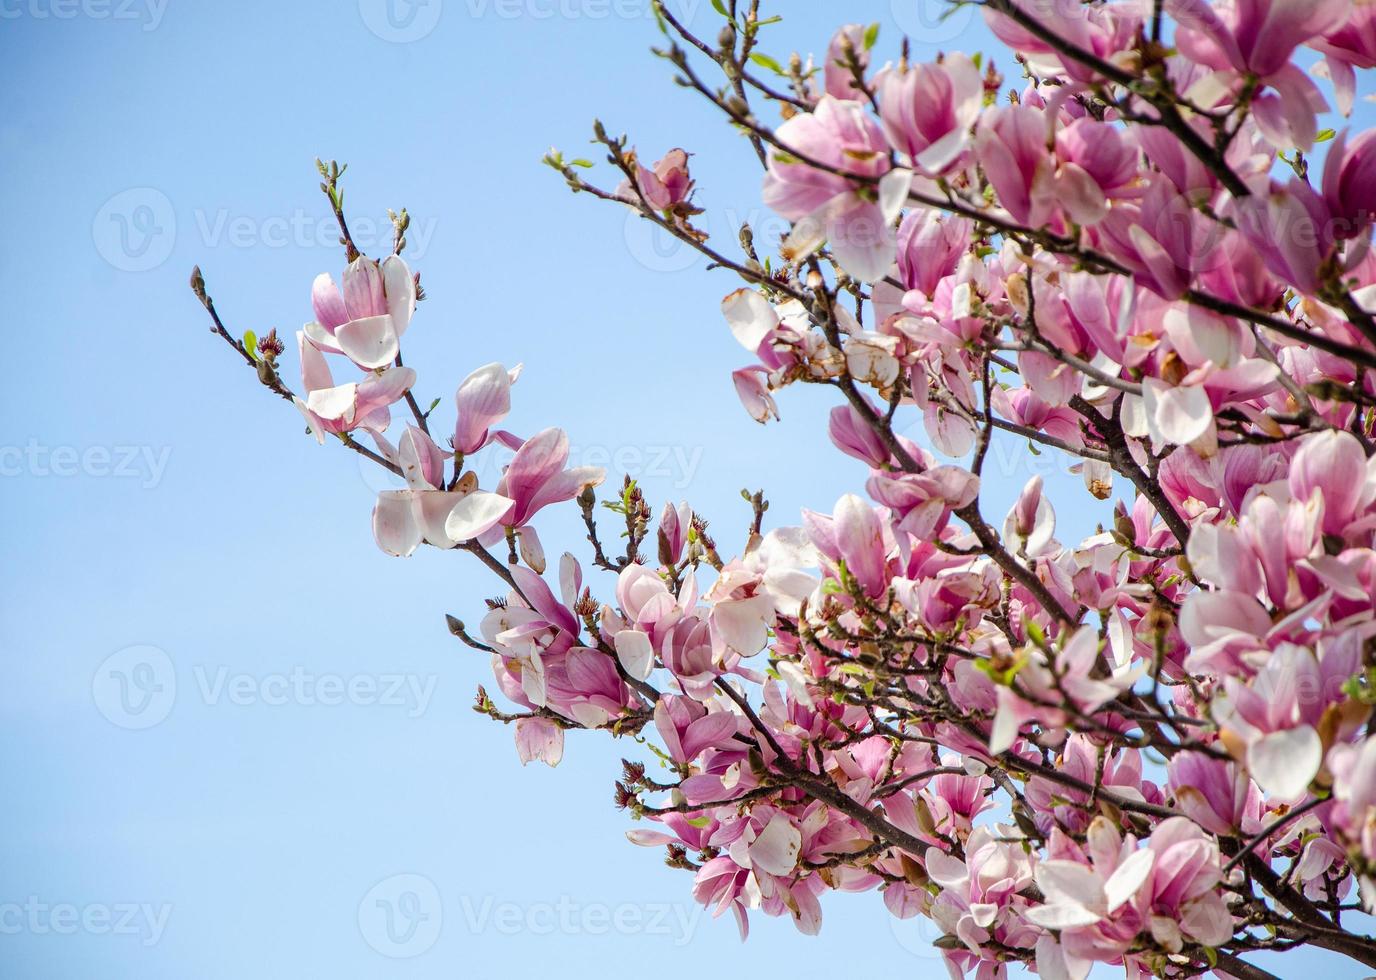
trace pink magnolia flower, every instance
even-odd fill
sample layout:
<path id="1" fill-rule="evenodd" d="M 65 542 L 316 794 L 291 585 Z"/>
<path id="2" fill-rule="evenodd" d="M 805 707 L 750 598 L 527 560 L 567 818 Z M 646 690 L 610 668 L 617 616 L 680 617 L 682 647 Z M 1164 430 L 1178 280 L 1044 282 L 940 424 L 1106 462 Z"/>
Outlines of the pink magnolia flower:
<path id="1" fill-rule="evenodd" d="M 989 797 L 988 791 L 993 784 L 992 779 L 983 773 L 981 766 L 971 766 L 970 771 L 964 774 L 945 772 L 931 778 L 920 792 L 927 805 L 937 831 L 948 836 L 962 836 L 971 832 L 974 819 L 981 813 L 997 805 Z M 959 768 L 961 764 L 960 756 L 950 753 L 941 756 L 941 765 L 947 768 Z"/>
<path id="2" fill-rule="evenodd" d="M 678 596 L 674 595 L 659 572 L 648 566 L 632 562 L 618 576 L 616 595 L 624 619 L 603 617 L 604 628 L 611 634 L 619 648 L 623 641 L 619 639 L 622 632 L 633 631 L 643 634 L 647 639 L 650 647 L 657 650 L 667 635 L 693 608 L 697 601 L 696 581 L 691 572 L 687 576 Z M 632 639 L 626 639 L 626 643 L 638 643 Z"/>
<path id="3" fill-rule="evenodd" d="M 848 571 L 856 580 L 865 592 L 872 597 L 882 595 L 887 587 L 887 552 L 880 517 L 870 505 L 854 494 L 846 494 L 839 499 L 834 510 L 833 527 L 835 546 Z"/>
<path id="4" fill-rule="evenodd" d="M 1169 0 L 1167 8 L 1177 21 L 1176 44 L 1192 62 L 1212 68 L 1257 76 L 1262 80 L 1263 91 L 1252 99 L 1252 118 L 1271 143 L 1278 147 L 1296 146 L 1307 150 L 1316 132 L 1316 114 L 1327 106 L 1313 81 L 1290 61 L 1296 48 L 1342 25 L 1350 10 L 1350 0 L 1240 0 L 1215 7 L 1192 0 Z"/>
<path id="5" fill-rule="evenodd" d="M 1084 117 L 1057 131 L 1054 148 L 1060 164 L 1056 174 L 1056 191 L 1061 205 L 1072 220 L 1083 225 L 1092 225 L 1107 215 L 1111 199 L 1131 196 L 1138 180 L 1139 150 L 1132 135 L 1121 127 Z"/>
<path id="6" fill-rule="evenodd" d="M 370 374 L 360 381 L 336 385 L 324 356 L 306 337 L 303 332 L 298 332 L 298 347 L 300 354 L 302 382 L 307 395 L 304 400 L 298 397 L 294 401 L 318 443 L 324 444 L 325 434 L 342 434 L 361 428 L 375 433 L 384 432 L 390 423 L 389 406 L 402 398 L 415 382 L 415 371 L 406 367 L 390 367 L 376 374 Z"/>
<path id="7" fill-rule="evenodd" d="M 1028 387 L 1012 389 L 995 388 L 991 401 L 997 414 L 1017 424 L 1040 431 L 1072 445 L 1080 445 L 1083 441 L 1080 425 L 1080 417 L 1072 409 L 1052 406 L 1035 391 Z"/>
<path id="8" fill-rule="evenodd" d="M 1246 771 L 1236 764 L 1197 752 L 1182 752 L 1172 757 L 1168 764 L 1168 784 L 1177 806 L 1184 814 L 1208 832 L 1221 836 L 1241 832 L 1250 836 L 1261 830 L 1261 795 Z"/>
<path id="9" fill-rule="evenodd" d="M 856 409 L 847 404 L 837 406 L 830 412 L 828 432 L 833 444 L 843 452 L 873 467 L 883 467 L 891 461 L 891 455 L 878 436 Z"/>
<path id="10" fill-rule="evenodd" d="M 1368 513 L 1376 502 L 1376 459 L 1368 459 L 1360 441 L 1350 433 L 1331 429 L 1304 437 L 1292 460 L 1288 478 L 1290 491 L 1296 501 L 1307 502 L 1317 494 L 1322 500 L 1322 529 L 1325 534 L 1341 537 L 1353 531 L 1369 530 L 1376 525 L 1376 515 Z"/>
<path id="11" fill-rule="evenodd" d="M 1077 732 L 1067 738 L 1057 765 L 1058 771 L 1087 785 L 1098 785 L 1119 797 L 1142 802 L 1163 803 L 1159 789 L 1155 784 L 1143 778 L 1141 753 L 1130 749 L 1114 751 L 1096 743 L 1090 736 Z M 1096 813 L 1091 794 L 1038 775 L 1029 780 L 1025 796 L 1032 808 L 1033 820 L 1043 832 L 1049 833 L 1054 826 L 1068 832 L 1083 833 L 1090 825 Z"/>
<path id="12" fill-rule="evenodd" d="M 1350 14 L 1342 25 L 1309 42 L 1311 46 L 1325 54 L 1327 70 L 1334 84 L 1339 109 L 1345 115 L 1351 115 L 1356 92 L 1356 80 L 1354 68 L 1370 69 L 1376 66 L 1376 5 L 1369 0 L 1355 0 L 1350 7 Z"/>
<path id="13" fill-rule="evenodd" d="M 1140 283 L 1166 299 L 1176 299 L 1192 286 L 1195 276 L 1214 266 L 1219 239 L 1216 223 L 1206 220 L 1166 179 L 1152 181 L 1139 205 L 1117 205 L 1092 230 L 1097 243 L 1129 267 Z"/>
<path id="14" fill-rule="evenodd" d="M 1340 133 L 1331 145 L 1325 164 L 1322 188 L 1324 200 L 1330 212 L 1338 222 L 1334 230 L 1335 237 L 1342 239 L 1355 238 L 1369 227 L 1376 217 L 1376 129 L 1361 134 L 1349 146 L 1347 131 Z"/>
<path id="15" fill-rule="evenodd" d="M 955 937 L 977 956 L 989 940 L 996 937 L 1015 945 L 1031 945 L 1035 938 L 1019 921 L 1024 902 L 1019 893 L 1034 881 L 1032 857 L 1021 847 L 1016 829 L 985 825 L 975 828 L 965 846 L 965 861 L 932 847 L 925 856 L 926 871 L 931 881 L 942 888 L 931 909 L 931 917 L 947 934 Z"/>
<path id="16" fill-rule="evenodd" d="M 775 599 L 765 586 L 762 576 L 738 560 L 725 566 L 705 598 L 712 606 L 709 617 L 714 650 L 719 662 L 729 656 L 752 657 L 764 647 L 776 615 Z"/>
<path id="17" fill-rule="evenodd" d="M 770 155 L 763 193 L 766 205 L 796 224 L 783 249 L 787 260 L 799 262 L 828 242 L 840 265 L 855 278 L 871 284 L 889 273 L 896 254 L 893 224 L 906 199 L 911 175 L 907 170 L 892 170 L 883 133 L 859 103 L 824 95 L 812 112 L 798 114 L 778 128 L 777 138 L 790 152 L 776 150 Z M 822 170 L 807 161 L 813 161 L 830 169 Z"/>
<path id="18" fill-rule="evenodd" d="M 568 443 L 566 434 L 561 429 L 551 428 L 539 432 L 520 446 L 497 486 L 496 493 L 514 501 L 514 506 L 501 522 L 505 527 L 518 528 L 527 524 L 539 510 L 546 506 L 573 499 L 585 488 L 599 485 L 605 477 L 605 470 L 600 467 L 585 466 L 565 469 L 568 457 Z"/>
<path id="19" fill-rule="evenodd" d="M 408 485 L 407 489 L 380 492 L 373 513 L 374 536 L 380 548 L 388 554 L 401 557 L 410 556 L 422 542 L 445 550 L 485 534 L 511 510 L 513 502 L 506 497 L 474 488 L 446 490 L 443 469 L 446 456 L 422 430 L 409 426 L 395 448 L 377 432 L 373 434 L 381 455 L 398 468 Z"/>
<path id="20" fill-rule="evenodd" d="M 958 164 L 971 140 L 971 130 L 983 105 L 984 89 L 980 71 L 966 54 L 954 53 L 935 63 L 886 70 L 879 84 L 878 97 L 885 136 L 906 165 L 929 176 L 938 176 L 949 172 Z"/>
<path id="21" fill-rule="evenodd" d="M 1330 750 L 1328 763 L 1334 777 L 1334 796 L 1336 803 L 1331 815 L 1333 823 L 1351 845 L 1357 849 L 1366 860 L 1366 869 L 1361 876 L 1363 902 L 1369 913 L 1376 907 L 1376 858 L 1376 738 L 1368 737 L 1358 745 L 1336 745 Z"/>
<path id="22" fill-rule="evenodd" d="M 872 498 L 886 507 L 898 518 L 894 529 L 904 531 L 920 539 L 930 539 L 945 527 L 953 511 L 967 506 L 978 494 L 979 478 L 958 466 L 937 466 L 919 474 L 903 473 L 899 474 L 875 473 L 865 486 Z"/>
<path id="23" fill-rule="evenodd" d="M 855 74 L 846 55 L 845 49 L 849 47 L 862 76 L 870 64 L 870 52 L 865 42 L 866 26 L 859 24 L 848 24 L 838 29 L 830 41 L 823 70 L 825 94 L 836 99 L 862 101 L 866 98 L 864 90 L 856 83 Z"/>
<path id="24" fill-rule="evenodd" d="M 1224 898 L 1214 887 L 1222 876 L 1218 845 L 1185 817 L 1169 818 L 1156 827 L 1144 848 L 1137 848 L 1134 837 L 1121 838 L 1106 818 L 1098 817 L 1089 830 L 1086 853 L 1062 837 L 1053 847 L 1066 855 L 1041 862 L 1035 876 L 1045 902 L 1026 911 L 1027 919 L 1059 933 L 1059 938 L 1049 937 L 1038 946 L 1039 972 L 1084 979 L 1094 960 L 1111 959 L 1127 951 L 1142 931 L 1170 951 L 1179 952 L 1186 939 L 1208 946 L 1219 946 L 1233 935 L 1233 922 Z"/>
<path id="25" fill-rule="evenodd" d="M 588 728 L 598 728 L 610 723 L 634 703 L 634 696 L 618 674 L 615 663 L 602 651 L 580 646 L 572 646 L 562 658 L 547 658 L 545 668 L 547 703 L 550 708 Z"/>
<path id="26" fill-rule="evenodd" d="M 1264 791 L 1281 800 L 1299 799 L 1319 771 L 1323 757 L 1323 744 L 1316 728 L 1329 701 L 1336 693 L 1336 684 L 1327 691 L 1322 668 L 1311 650 L 1284 642 L 1273 649 L 1258 673 L 1250 683 L 1234 675 L 1224 678 L 1225 697 L 1214 700 L 1213 713 L 1220 726 L 1236 734 L 1246 745 L 1246 761 L 1253 778 Z"/>
<path id="27" fill-rule="evenodd" d="M 658 531 L 658 537 L 660 544 L 660 559 L 670 566 L 681 562 L 692 529 L 693 511 L 687 502 L 681 502 L 676 506 L 666 501 L 661 514 Z"/>
<path id="28" fill-rule="evenodd" d="M 1069 43 L 1111 62 L 1121 53 L 1128 53 L 1142 25 L 1142 14 L 1137 4 L 1115 3 L 1089 6 L 1073 3 L 1039 3 L 1034 0 L 1015 0 L 1016 6 Z M 1081 83 L 1096 78 L 1094 70 L 1071 57 L 1062 55 L 1056 48 L 1004 14 L 985 8 L 985 20 L 995 35 L 1013 49 L 1028 56 L 1041 75 L 1062 74 Z"/>
<path id="29" fill-rule="evenodd" d="M 647 168 L 635 158 L 636 189 L 647 204 L 656 211 L 682 211 L 697 213 L 688 203 L 695 183 L 689 175 L 688 160 L 689 154 L 680 147 L 670 151 L 651 168 Z M 627 181 L 618 190 L 618 195 L 622 200 L 639 203 L 630 185 Z"/>
<path id="30" fill-rule="evenodd" d="M 313 283 L 312 300 L 316 320 L 304 326 L 304 334 L 321 351 L 344 354 L 363 369 L 377 369 L 393 363 L 399 353 L 398 341 L 408 327 L 416 305 L 416 288 L 414 276 L 401 258 L 393 254 L 380 263 L 361 255 L 347 266 L 344 273 L 342 293 L 329 274 L 323 272 Z"/>
<path id="31" fill-rule="evenodd" d="M 929 208 L 918 207 L 911 210 L 900 224 L 897 235 L 899 274 L 906 288 L 919 290 L 929 298 L 933 296 L 942 280 L 956 272 L 962 256 L 968 251 L 974 226 L 971 219 L 946 215 Z"/>
<path id="32" fill-rule="evenodd" d="M 1049 121 L 1045 111 L 1028 106 L 1015 105 L 989 110 L 981 115 L 975 137 L 976 154 L 997 194 L 999 203 L 1019 225 L 1036 226 L 1044 224 L 1050 216 L 1056 203 L 1054 161 L 1048 149 Z"/>
<path id="33" fill-rule="evenodd" d="M 453 443 L 455 451 L 466 455 L 478 451 L 496 438 L 508 444 L 519 443 L 508 433 L 492 431 L 491 427 L 502 421 L 511 410 L 510 389 L 520 375 L 521 365 L 509 371 L 500 364 L 494 362 L 477 369 L 462 382 L 456 393 L 457 420 Z"/>
<path id="34" fill-rule="evenodd" d="M 1028 481 L 1015 504 L 1007 516 L 1004 525 L 1004 539 L 1017 553 L 1030 558 L 1041 557 L 1053 547 L 1056 522 L 1054 510 L 1050 501 L 1043 492 L 1043 478 L 1037 474 Z"/>
<path id="35" fill-rule="evenodd" d="M 1017 689 L 1001 686 L 998 690 L 998 710 L 991 729 L 989 751 L 996 756 L 1013 745 L 1024 722 L 1034 719 L 1051 726 L 1065 724 L 1066 713 L 1057 706 L 1067 697 L 1082 713 L 1092 713 L 1132 685 L 1145 668 L 1145 664 L 1115 671 L 1109 678 L 1097 678 L 1095 667 L 1100 658 L 1100 642 L 1096 630 L 1084 625 L 1058 646 L 1052 659 L 1035 646 L 1026 652 L 1027 660 L 1015 675 Z"/>
<path id="36" fill-rule="evenodd" d="M 654 715 L 656 729 L 674 761 L 683 764 L 693 763 L 706 750 L 731 745 L 738 726 L 736 716 L 728 711 L 708 712 L 706 707 L 692 698 L 665 694 L 656 705 Z"/>
<path id="37" fill-rule="evenodd" d="M 1278 73 L 1288 65 L 1296 48 L 1342 25 L 1351 10 L 1350 0 L 1236 0 L 1227 4 L 1208 5 L 1187 0 L 1167 0 L 1167 10 L 1178 22 L 1177 43 L 1193 61 L 1218 69 L 1230 67 L 1239 72 L 1248 72 L 1264 78 Z"/>
<path id="38" fill-rule="evenodd" d="M 1268 269 L 1301 292 L 1315 294 L 1321 289 L 1320 268 L 1330 256 L 1336 241 L 1333 217 L 1325 200 L 1303 180 L 1294 177 L 1286 186 L 1274 185 L 1265 193 L 1251 195 L 1236 203 L 1239 230 L 1262 256 Z M 1341 179 L 1335 179 L 1335 194 L 1340 193 Z"/>

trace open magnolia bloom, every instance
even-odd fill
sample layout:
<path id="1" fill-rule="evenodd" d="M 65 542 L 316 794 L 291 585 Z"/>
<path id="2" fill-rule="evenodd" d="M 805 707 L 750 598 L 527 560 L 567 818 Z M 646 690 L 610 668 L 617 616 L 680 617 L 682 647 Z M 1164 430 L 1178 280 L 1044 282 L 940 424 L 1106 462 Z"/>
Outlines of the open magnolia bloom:
<path id="1" fill-rule="evenodd" d="M 655 505 L 629 476 L 606 492 L 602 468 L 570 465 L 569 435 L 551 426 L 525 440 L 503 429 L 521 367 L 477 365 L 456 389 L 452 427 L 419 407 L 397 346 L 416 304 L 415 279 L 399 257 L 352 260 L 341 285 L 318 278 L 300 348 L 304 394 L 293 396 L 276 371 L 277 342 L 252 351 L 215 326 L 275 394 L 295 398 L 317 440 L 332 434 L 406 482 L 378 496 L 372 526 L 383 551 L 408 556 L 424 545 L 477 558 L 500 582 L 476 637 L 451 616 L 450 632 L 485 655 L 506 708 L 480 689 L 477 710 L 513 727 L 518 759 L 559 764 L 572 731 L 626 739 L 615 804 L 643 823 L 628 835 L 693 876 L 693 896 L 747 933 L 752 913 L 789 917 L 804 934 L 819 931 L 830 892 L 879 892 L 875 914 L 930 918 L 951 975 L 1000 980 L 1018 963 L 1051 980 L 1084 980 L 1097 965 L 1132 977 L 1270 979 L 1277 956 L 1300 946 L 1376 971 L 1368 913 L 1376 913 L 1376 211 L 1376 135 L 1325 114 L 1328 84 L 1299 67 L 1325 57 L 1338 106 L 1350 108 L 1357 72 L 1376 65 L 1372 3 L 1347 0 L 1044 3 L 984 0 L 989 25 L 1020 57 L 1019 88 L 1005 87 L 1009 56 L 877 57 L 877 29 L 845 24 L 827 43 L 823 63 L 763 54 L 773 22 L 731 3 L 710 42 L 666 16 L 677 75 L 743 132 L 763 167 L 763 201 L 790 226 L 769 240 L 745 226 L 736 245 L 706 244 L 688 151 L 673 148 L 647 167 L 626 140 L 595 129 L 613 183 L 598 186 L 594 163 L 545 157 L 571 189 L 630 210 L 732 275 L 716 324 L 745 350 L 729 384 L 754 422 L 775 422 L 793 384 L 834 399 L 787 451 L 809 507 L 779 522 L 762 491 L 743 493 L 749 513 L 712 522 L 689 501 Z M 727 391 L 632 359 L 628 375 L 686 398 Z M 544 550 L 558 507 L 577 523 L 581 558 Z M 325 355 L 345 355 L 365 372 L 360 381 L 335 384 Z M 515 453 L 500 474 L 467 461 L 497 444 Z M 550 364 L 532 361 L 526 385 L 563 384 Z M 392 407 L 403 399 L 412 422 L 389 442 Z M 817 501 L 813 473 L 844 483 Z M 725 70 L 724 89 L 698 74 L 704 64 Z M 622 386 L 592 394 L 637 404 Z"/>
<path id="2" fill-rule="evenodd" d="M 401 258 L 393 254 L 380 263 L 362 256 L 353 260 L 344 270 L 342 290 L 326 272 L 317 277 L 312 288 L 312 303 L 316 319 L 303 327 L 306 336 L 320 351 L 343 354 L 363 369 L 379 369 L 391 364 L 398 356 L 400 339 L 408 327 L 416 305 L 416 285 L 414 276 Z"/>
<path id="3" fill-rule="evenodd" d="M 409 426 L 398 446 L 394 448 L 380 436 L 375 437 L 382 456 L 398 467 L 409 485 L 406 490 L 380 491 L 373 515 L 374 534 L 380 548 L 390 554 L 406 558 L 423 543 L 446 549 L 480 537 L 498 524 L 515 507 L 515 501 L 502 495 L 477 489 L 475 480 L 460 481 L 456 489 L 444 489 L 444 463 L 446 457 L 423 430 Z"/>
<path id="4" fill-rule="evenodd" d="M 379 434 L 388 428 L 391 419 L 390 406 L 400 400 L 415 383 L 415 371 L 405 367 L 388 367 L 359 381 L 336 385 L 324 356 L 307 339 L 304 333 L 298 332 L 302 382 L 307 395 L 305 399 L 298 397 L 293 399 L 317 441 L 323 445 L 326 434 L 343 434 L 359 428 Z"/>

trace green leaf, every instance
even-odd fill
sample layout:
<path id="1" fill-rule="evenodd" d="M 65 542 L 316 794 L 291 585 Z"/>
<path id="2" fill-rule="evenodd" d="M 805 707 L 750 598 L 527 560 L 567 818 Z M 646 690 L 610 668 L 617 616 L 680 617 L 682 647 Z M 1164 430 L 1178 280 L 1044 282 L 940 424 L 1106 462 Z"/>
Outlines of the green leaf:
<path id="1" fill-rule="evenodd" d="M 784 74 L 783 68 L 775 59 L 761 52 L 752 52 L 750 56 L 751 61 L 780 75 Z"/>
<path id="2" fill-rule="evenodd" d="M 867 51 L 873 48 L 878 38 L 880 30 L 880 24 L 876 22 L 867 27 L 864 34 L 863 45 L 865 50 Z"/>
<path id="3" fill-rule="evenodd" d="M 1326 128 L 1318 133 L 1314 138 L 1315 143 L 1326 142 L 1332 140 L 1336 134 L 1335 130 L 1331 128 Z"/>
<path id="4" fill-rule="evenodd" d="M 591 161 L 583 158 L 579 158 L 568 162 L 570 165 L 586 169 L 591 169 L 594 165 Z"/>
<path id="5" fill-rule="evenodd" d="M 248 329 L 243 336 L 243 344 L 247 352 L 256 360 L 258 360 L 258 356 L 256 351 L 258 340 L 254 331 Z"/>
<path id="6" fill-rule="evenodd" d="M 711 0 L 712 6 L 715 10 L 725 18 L 730 19 L 730 15 L 723 2 L 723 0 Z"/>

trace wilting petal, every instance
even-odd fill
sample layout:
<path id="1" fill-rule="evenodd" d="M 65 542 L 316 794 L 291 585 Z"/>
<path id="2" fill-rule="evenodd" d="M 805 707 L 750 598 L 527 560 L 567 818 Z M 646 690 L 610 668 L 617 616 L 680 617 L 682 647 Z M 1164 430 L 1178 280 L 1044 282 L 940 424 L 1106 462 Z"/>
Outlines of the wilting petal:
<path id="1" fill-rule="evenodd" d="M 776 813 L 748 849 L 752 866 L 767 873 L 782 876 L 790 874 L 795 869 L 801 847 L 801 833 L 788 817 L 781 813 Z"/>
<path id="2" fill-rule="evenodd" d="M 769 392 L 766 382 L 767 372 L 762 367 L 752 366 L 734 371 L 732 375 L 733 383 L 740 401 L 752 418 L 764 425 L 771 417 L 778 419 L 779 415 L 775 401 Z"/>
<path id="3" fill-rule="evenodd" d="M 564 744 L 564 736 L 563 729 L 551 719 L 541 717 L 519 718 L 515 724 L 515 741 L 519 758 L 524 766 L 533 760 L 539 760 L 552 767 L 557 766 L 562 759 Z"/>

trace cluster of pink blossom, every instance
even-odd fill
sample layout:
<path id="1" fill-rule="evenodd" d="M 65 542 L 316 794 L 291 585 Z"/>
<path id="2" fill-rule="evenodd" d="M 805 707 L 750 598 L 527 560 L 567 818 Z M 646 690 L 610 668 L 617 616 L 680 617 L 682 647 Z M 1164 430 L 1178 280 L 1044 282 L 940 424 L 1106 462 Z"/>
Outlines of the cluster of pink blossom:
<path id="1" fill-rule="evenodd" d="M 373 517 L 379 547 L 404 557 L 422 544 L 474 553 L 505 582 L 474 636 L 451 617 L 451 631 L 489 656 L 509 713 L 480 691 L 478 710 L 513 725 L 520 760 L 559 763 L 568 729 L 657 735 L 650 760 L 626 763 L 616 804 L 655 826 L 628 835 L 695 875 L 694 897 L 747 929 L 749 911 L 791 916 L 804 933 L 820 929 L 824 892 L 879 890 L 890 915 L 931 917 L 952 974 L 991 980 L 1022 961 L 1046 978 L 1083 980 L 1094 963 L 1122 964 L 1129 976 L 1271 977 L 1245 955 L 1312 944 L 1373 967 L 1376 945 L 1342 913 L 1376 909 L 1376 261 L 1376 134 L 1322 129 L 1328 100 L 1296 57 L 1319 58 L 1340 114 L 1352 110 L 1358 69 L 1376 67 L 1376 3 L 1342 0 L 984 1 L 988 25 L 1017 53 L 1026 84 L 1009 90 L 992 62 L 960 54 L 877 65 L 874 31 L 848 24 L 831 40 L 822 65 L 758 57 L 765 20 L 733 2 L 715 45 L 659 10 L 679 77 L 747 133 L 765 167 L 763 198 L 793 229 L 763 260 L 747 228 L 738 259 L 714 250 L 696 227 L 688 154 L 676 148 L 651 168 L 597 126 L 620 186 L 604 192 L 553 151 L 547 160 L 577 190 L 630 207 L 746 281 L 721 304 L 728 329 L 754 359 L 732 376 L 744 408 L 760 423 L 778 417 L 778 392 L 795 382 L 835 388 L 830 441 L 869 470 L 865 487 L 793 526 L 766 530 L 760 494 L 739 556 L 723 559 L 703 517 L 686 503 L 653 510 L 630 480 L 611 503 L 625 523 L 625 556 L 605 554 L 593 514 L 601 469 L 569 467 L 566 435 L 552 428 L 525 440 L 501 429 L 520 368 L 481 366 L 457 389 L 455 433 L 442 448 L 413 399 L 397 345 L 415 310 L 418 284 L 400 256 L 352 258 L 339 289 L 323 275 L 312 290 L 316 320 L 300 333 L 302 410 L 317 440 L 331 434 L 405 478 L 408 489 L 381 493 Z M 1001 522 L 981 511 L 981 480 L 991 444 L 1012 437 L 1072 458 L 1103 518 L 1094 535 L 1063 543 L 1042 477 L 1031 478 Z M 544 507 L 576 500 L 587 523 L 595 567 L 616 576 L 614 591 L 599 601 L 572 553 L 548 566 L 532 521 Z M 274 354 L 231 339 L 197 277 L 192 281 L 219 330 L 281 395 Z M 483 489 L 467 461 L 496 442 L 516 451 L 499 482 Z M 394 445 L 386 439 L 391 406 L 406 398 L 413 417 Z M 351 359 L 364 379 L 336 386 L 325 356 Z M 906 416 L 923 421 L 930 449 L 898 434 Z M 726 88 L 703 82 L 693 57 L 724 69 Z M 749 98 L 773 103 L 785 120 L 771 130 Z"/>

